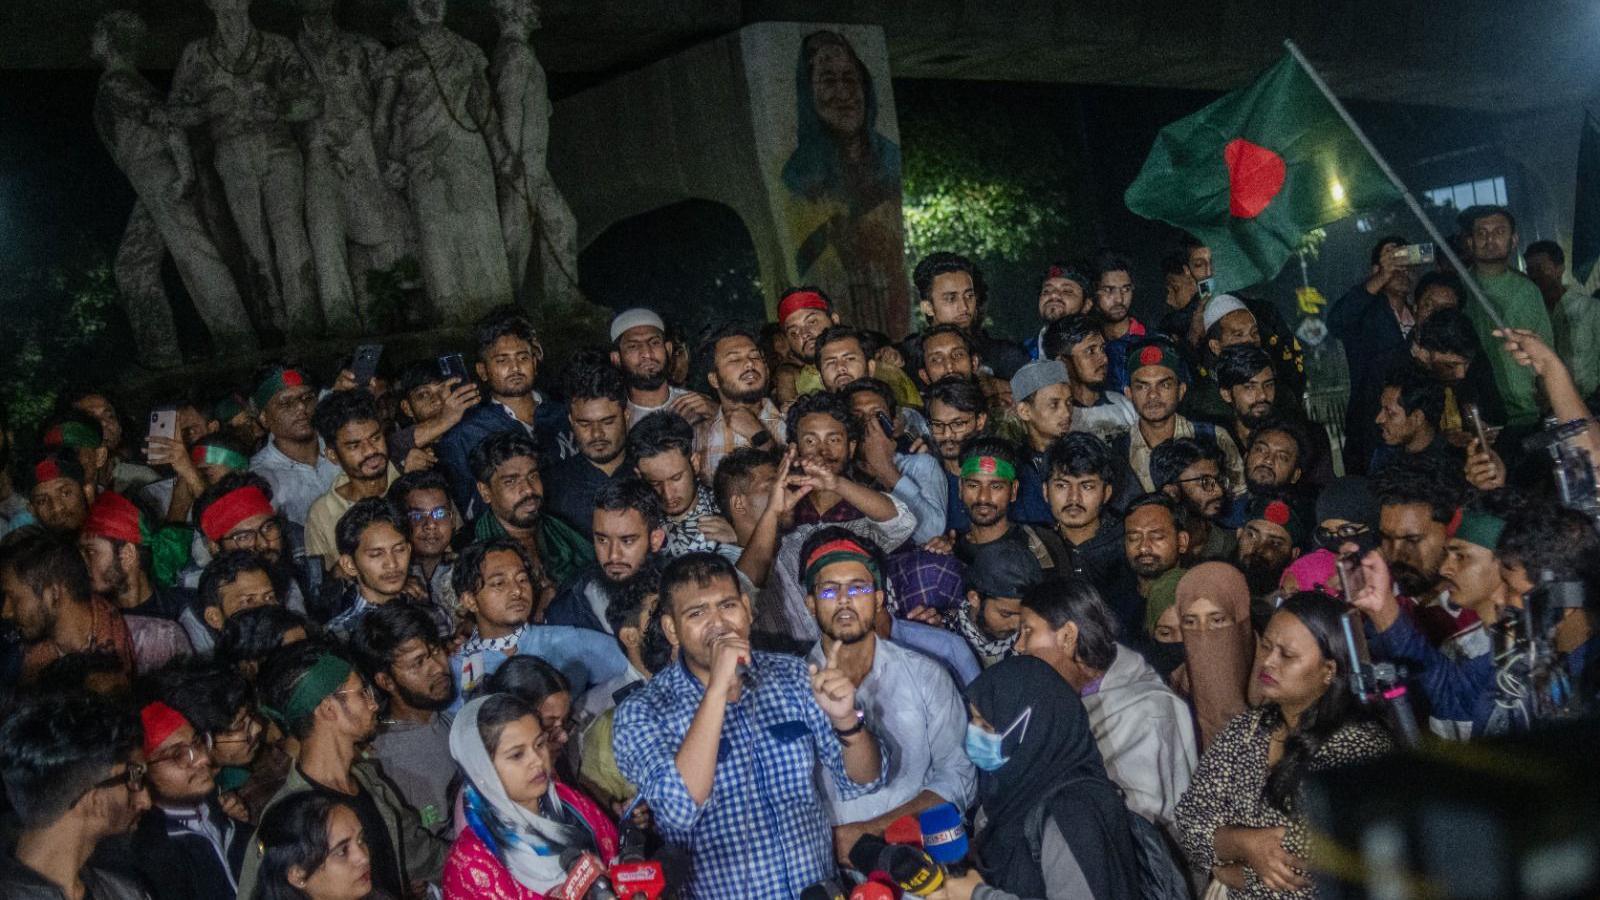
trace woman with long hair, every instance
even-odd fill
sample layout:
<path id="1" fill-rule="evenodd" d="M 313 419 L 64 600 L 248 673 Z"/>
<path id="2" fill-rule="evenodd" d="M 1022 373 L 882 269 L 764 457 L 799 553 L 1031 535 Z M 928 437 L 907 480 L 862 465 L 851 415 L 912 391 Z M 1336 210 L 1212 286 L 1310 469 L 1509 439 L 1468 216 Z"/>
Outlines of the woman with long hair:
<path id="1" fill-rule="evenodd" d="M 1207 748 L 1176 813 L 1183 849 L 1196 868 L 1208 871 L 1237 898 L 1314 898 L 1315 894 L 1305 861 L 1308 844 L 1299 791 L 1307 774 L 1369 759 L 1390 751 L 1393 742 L 1382 726 L 1364 716 L 1350 690 L 1347 648 L 1340 620 L 1346 606 L 1320 593 L 1300 592 L 1287 599 L 1272 617 L 1258 647 L 1257 676 L 1261 706 L 1237 715 Z"/>
<path id="2" fill-rule="evenodd" d="M 282 800 L 266 813 L 256 833 L 256 852 L 261 854 L 257 900 L 396 900 L 373 890 L 366 836 L 354 809 L 320 792 L 303 792 Z"/>
<path id="3" fill-rule="evenodd" d="M 947 892 L 951 900 L 1013 900 L 1017 898 L 1131 900 L 1139 895 L 1138 859 L 1128 811 L 1118 789 L 1107 777 L 1084 707 L 1076 691 L 1049 664 L 1031 657 L 1012 657 L 999 662 L 979 676 L 969 688 L 968 754 L 979 769 L 979 809 L 974 818 L 975 871 L 949 879 Z"/>
<path id="4" fill-rule="evenodd" d="M 1241 571 L 1224 562 L 1205 562 L 1186 572 L 1176 586 L 1176 606 L 1185 653 L 1185 663 L 1173 676 L 1174 687 L 1191 701 L 1200 730 L 1202 751 L 1233 718 L 1247 708 L 1248 686 L 1257 641 L 1251 625 L 1249 588 Z"/>
<path id="5" fill-rule="evenodd" d="M 594 802 L 555 779 L 549 736 L 541 726 L 537 709 L 512 694 L 494 694 L 469 701 L 458 713 L 451 727 L 450 751 L 466 777 L 463 795 L 466 827 L 461 830 L 444 866 L 443 885 L 445 900 L 540 900 L 564 879 L 562 856 L 569 848 L 590 852 L 607 861 L 617 853 L 617 828 Z"/>

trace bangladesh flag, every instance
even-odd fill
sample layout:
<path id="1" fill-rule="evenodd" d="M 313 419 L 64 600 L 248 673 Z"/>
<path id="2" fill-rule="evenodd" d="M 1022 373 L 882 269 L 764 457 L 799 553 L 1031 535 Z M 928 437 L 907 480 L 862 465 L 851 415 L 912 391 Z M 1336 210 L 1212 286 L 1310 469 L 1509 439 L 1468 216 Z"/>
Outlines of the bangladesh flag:
<path id="1" fill-rule="evenodd" d="M 1572 272 L 1579 286 L 1586 285 L 1600 255 L 1600 124 L 1593 115 L 1586 113 L 1578 154 L 1574 224 L 1572 246 Z"/>
<path id="2" fill-rule="evenodd" d="M 1218 292 L 1241 289 L 1275 277 L 1308 231 L 1362 209 L 1384 205 L 1400 196 L 1302 67 L 1289 54 L 1246 88 L 1227 94 L 1200 111 L 1162 129 L 1138 177 L 1124 194 L 1129 210 L 1190 231 L 1211 248 Z"/>

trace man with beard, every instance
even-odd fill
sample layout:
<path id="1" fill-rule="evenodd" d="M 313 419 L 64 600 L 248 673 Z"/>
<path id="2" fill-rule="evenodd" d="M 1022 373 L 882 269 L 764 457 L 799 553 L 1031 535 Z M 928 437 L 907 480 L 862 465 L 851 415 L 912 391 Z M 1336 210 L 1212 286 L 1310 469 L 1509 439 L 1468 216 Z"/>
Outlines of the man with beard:
<path id="1" fill-rule="evenodd" d="M 378 729 L 369 751 L 410 807 L 416 811 L 423 827 L 448 840 L 451 817 L 450 785 L 456 773 L 439 762 L 449 756 L 449 719 L 439 714 L 455 700 L 455 685 L 448 662 L 448 651 L 439 638 L 433 621 L 424 610 L 408 604 L 390 604 L 367 615 L 351 635 L 351 650 L 379 694 L 381 712 Z"/>
<path id="2" fill-rule="evenodd" d="M 1027 351 L 1017 342 L 993 336 L 983 327 L 987 296 L 987 288 L 982 272 L 974 262 L 959 254 L 941 251 L 926 256 L 914 266 L 912 280 L 919 296 L 919 306 L 926 328 L 947 324 L 956 326 L 969 336 L 976 355 L 984 360 L 998 379 L 1009 379 L 1030 360 Z M 914 335 L 905 342 L 904 352 L 909 355 L 917 340 Z"/>
<path id="3" fill-rule="evenodd" d="M 848 385 L 865 378 L 875 378 L 889 388 L 899 413 L 893 420 L 897 436 L 904 436 L 906 441 L 926 438 L 926 424 L 919 410 L 923 401 L 915 383 L 899 368 L 874 358 L 868 348 L 872 341 L 868 334 L 847 326 L 837 325 L 829 327 L 818 339 L 818 369 L 824 391 L 839 393 Z"/>
<path id="4" fill-rule="evenodd" d="M 542 515 L 544 488 L 540 472 L 538 450 L 532 439 L 519 432 L 501 432 L 488 437 L 471 452 L 471 463 L 483 512 L 474 525 L 474 538 L 479 541 L 506 536 L 516 541 L 536 564 L 529 569 L 537 581 L 537 607 L 541 616 L 555 589 L 594 561 L 591 545 L 580 533 L 553 516 Z"/>
<path id="5" fill-rule="evenodd" d="M 463 608 L 474 618 L 473 632 L 449 660 L 458 695 L 457 704 L 508 659 L 516 655 L 533 655 L 544 659 L 568 677 L 575 703 L 591 687 L 622 676 L 629 668 L 614 639 L 601 631 L 532 622 L 536 597 L 531 576 L 532 561 L 521 544 L 506 538 L 493 538 L 468 545 L 458 558 L 453 576 L 455 588 Z"/>
<path id="6" fill-rule="evenodd" d="M 1092 291 L 1092 283 L 1088 274 L 1075 264 L 1058 262 L 1050 265 L 1041 282 L 1038 299 L 1038 314 L 1042 324 L 1038 334 L 1023 343 L 1031 359 L 1051 358 L 1043 351 L 1046 329 L 1053 323 L 1067 317 L 1087 313 L 1090 308 L 1088 298 Z"/>
<path id="7" fill-rule="evenodd" d="M 818 339 L 827 328 L 840 323 L 840 319 L 833 309 L 831 300 L 818 288 L 807 286 L 786 290 L 780 297 L 777 309 L 777 322 L 781 327 L 790 352 L 803 366 L 795 378 L 795 387 L 798 394 L 805 394 L 820 388 L 820 375 L 817 370 L 818 354 Z"/>
<path id="8" fill-rule="evenodd" d="M 664 410 L 675 412 L 693 424 L 705 422 L 714 412 L 713 404 L 703 395 L 677 387 L 669 383 L 668 363 L 673 354 L 674 343 L 667 339 L 665 322 L 655 312 L 642 308 L 631 308 L 616 315 L 611 322 L 609 333 L 613 348 L 610 354 L 611 363 L 621 372 L 626 382 L 627 414 L 629 423 L 636 423 L 651 413 Z"/>
<path id="9" fill-rule="evenodd" d="M 1162 493 L 1150 493 L 1134 499 L 1124 518 L 1124 548 L 1127 564 L 1136 576 L 1139 594 L 1144 600 L 1145 610 L 1140 635 L 1161 640 L 1163 629 L 1181 638 L 1176 601 L 1177 583 L 1187 570 L 1180 565 L 1188 547 L 1188 535 L 1182 506 Z M 1164 676 L 1176 668 L 1177 660 L 1163 659 L 1156 653 L 1150 661 Z M 1130 642 L 1137 647 L 1148 643 L 1131 639 L 1134 632 L 1130 632 Z"/>
<path id="10" fill-rule="evenodd" d="M 121 494 L 103 493 L 97 499 L 78 536 L 78 544 L 89 570 L 92 589 L 97 596 L 110 600 L 123 616 L 134 642 L 136 660 L 144 671 L 177 656 L 194 652 L 179 623 L 184 613 L 193 607 L 194 593 L 185 589 L 160 585 L 152 572 L 155 555 L 186 555 L 191 535 L 187 528 L 153 533 L 143 512 Z"/>
<path id="11" fill-rule="evenodd" d="M 1003 438 L 979 435 L 969 440 L 961 449 L 962 462 L 958 482 L 960 500 L 970 519 L 970 530 L 957 535 L 954 545 L 954 555 L 966 565 L 973 565 L 978 547 L 999 540 L 1009 540 L 1020 543 L 1032 552 L 1047 575 L 1066 563 L 1067 551 L 1060 538 L 1052 531 L 1044 527 L 1008 521 L 1008 513 L 1018 493 L 1017 469 L 1019 452 L 1016 446 Z"/>
<path id="12" fill-rule="evenodd" d="M 375 736 L 378 706 L 373 689 L 345 653 L 321 642 L 305 641 L 269 656 L 258 682 L 262 708 L 290 736 L 299 741 L 300 751 L 286 781 L 263 810 L 263 817 L 286 798 L 311 791 L 353 808 L 364 830 L 373 889 L 395 897 L 407 896 L 411 885 L 438 882 L 449 845 L 424 827 L 417 813 L 395 792 L 373 761 L 364 757 L 359 749 Z M 262 855 L 248 852 L 239 881 L 239 897 L 256 897 Z"/>
<path id="13" fill-rule="evenodd" d="M 964 702 L 952 678 L 932 658 L 878 637 L 875 626 L 884 609 L 886 580 L 877 555 L 852 532 L 835 526 L 814 531 L 801 549 L 801 558 L 809 561 L 804 576 L 807 604 L 816 619 L 820 638 L 807 657 L 819 669 L 833 665 L 855 686 L 857 702 L 894 764 L 885 783 L 873 794 L 846 800 L 824 782 L 837 856 L 845 861 L 857 840 L 868 834 L 881 837 L 891 822 L 947 802 L 965 810 L 976 792 L 976 774 L 963 745 L 967 717 Z"/>
<path id="14" fill-rule="evenodd" d="M 283 606 L 305 615 L 308 611 L 307 598 L 319 598 L 323 568 L 320 564 L 304 565 L 299 527 L 286 522 L 272 507 L 271 488 L 264 479 L 252 473 L 240 473 L 226 476 L 206 490 L 197 500 L 194 507 L 195 520 L 204 539 L 204 554 L 196 553 L 182 576 L 184 585 L 197 585 L 204 565 L 224 551 L 241 550 L 253 552 L 267 565 Z M 317 606 L 318 620 L 326 620 L 328 611 Z"/>
<path id="15" fill-rule="evenodd" d="M 1374 475 L 1404 459 L 1429 458 L 1437 459 L 1441 465 L 1461 467 L 1464 462 L 1463 453 L 1447 442 L 1441 433 L 1440 424 L 1445 404 L 1445 387 L 1426 372 L 1408 362 L 1385 375 L 1375 419 L 1383 446 L 1374 451 L 1368 470 Z"/>
<path id="16" fill-rule="evenodd" d="M 214 795 L 215 804 L 231 819 L 248 822 L 249 797 L 258 796 L 263 803 L 277 787 L 266 788 L 266 783 L 274 779 L 281 782 L 288 756 L 275 745 L 268 747 L 263 740 L 266 730 L 256 708 L 252 686 L 241 674 L 222 664 L 176 663 L 145 676 L 138 685 L 141 696 L 166 703 L 191 725 L 196 736 L 208 745 L 211 767 L 219 793 Z M 239 851 L 248 846 L 248 832 L 236 836 Z M 204 852 L 214 862 L 220 855 L 206 843 Z M 203 892 L 192 891 L 178 896 L 206 896 Z M 230 879 L 237 878 L 239 866 L 233 865 Z M 216 823 L 209 810 L 204 819 Z M 265 748 L 268 757 L 257 761 Z"/>
<path id="17" fill-rule="evenodd" d="M 774 572 L 789 635 L 806 643 L 817 639 L 814 619 L 806 610 L 803 591 L 795 573 L 799 571 L 798 554 L 807 536 L 822 525 L 839 524 L 883 547 L 898 548 L 913 534 L 917 520 L 903 501 L 855 481 L 851 470 L 861 435 L 861 426 L 842 399 L 833 394 L 817 393 L 800 396 L 788 410 L 786 421 L 799 472 L 791 470 L 784 481 L 797 490 L 808 489 L 804 496 L 796 500 L 793 510 L 794 527 L 781 540 Z"/>
<path id="18" fill-rule="evenodd" d="M 1299 424 L 1290 419 L 1273 417 L 1262 421 L 1254 431 L 1245 456 L 1247 487 L 1252 494 L 1275 490 L 1298 491 L 1311 494 L 1301 482 L 1309 441 Z"/>
<path id="19" fill-rule="evenodd" d="M 1184 438 L 1166 442 L 1151 452 L 1151 477 L 1157 488 L 1185 507 L 1189 548 L 1184 561 L 1191 566 L 1204 561 L 1225 561 L 1232 557 L 1235 546 L 1234 526 L 1226 521 L 1228 492 L 1223 473 L 1224 460 L 1220 451 L 1214 445 Z"/>
<path id="20" fill-rule="evenodd" d="M 590 517 L 594 495 L 604 485 L 623 476 L 629 424 L 628 401 L 622 375 L 613 367 L 601 365 L 578 365 L 568 371 L 564 381 L 569 420 L 580 453 L 551 467 L 547 501 L 548 511 L 587 537 L 591 526 Z"/>
<path id="21" fill-rule="evenodd" d="M 1309 510 L 1303 498 L 1291 493 L 1270 491 L 1251 495 L 1244 517 L 1245 521 L 1236 534 L 1237 550 L 1233 563 L 1245 576 L 1251 594 L 1252 614 L 1258 633 L 1275 608 L 1270 599 L 1278 589 L 1284 569 L 1299 556 L 1309 535 Z"/>
<path id="22" fill-rule="evenodd" d="M 1012 407 L 1013 399 L 1008 381 L 990 374 L 983 366 L 983 361 L 970 337 L 965 331 L 954 325 L 936 325 L 915 336 L 919 379 L 926 386 L 951 378 L 957 378 L 973 383 L 981 389 L 989 411 L 997 416 Z"/>
<path id="23" fill-rule="evenodd" d="M 53 451 L 42 456 L 31 468 L 33 483 L 28 496 L 29 507 L 38 524 L 49 530 L 65 533 L 76 532 L 82 525 L 97 494 L 96 485 L 86 474 L 75 454 L 64 451 Z"/>
<path id="24" fill-rule="evenodd" d="M 1459 218 L 1468 237 L 1472 258 L 1471 273 L 1507 328 L 1532 330 L 1545 344 L 1554 346 L 1553 331 L 1549 316 L 1537 286 L 1523 274 L 1512 269 L 1509 264 L 1519 240 L 1515 220 L 1509 209 L 1497 206 L 1474 206 L 1464 211 Z M 1505 400 L 1508 427 L 1518 429 L 1536 425 L 1539 421 L 1539 395 L 1535 378 L 1531 370 L 1517 364 L 1509 353 L 1489 352 L 1487 358 L 1498 394 Z M 1463 310 L 1473 325 L 1481 347 L 1496 348 L 1500 344 L 1491 332 L 1498 327 L 1478 302 L 1472 302 Z"/>
<path id="25" fill-rule="evenodd" d="M 926 392 L 926 406 L 931 439 L 930 448 L 938 459 L 944 471 L 947 485 L 946 528 L 959 534 L 967 531 L 971 525 L 961 491 L 960 473 L 963 447 L 968 440 L 987 431 L 988 423 L 987 405 L 979 388 L 966 379 L 956 376 L 943 378 L 933 383 Z"/>
<path id="26" fill-rule="evenodd" d="M 452 545 L 460 523 L 449 497 L 448 484 L 442 473 L 430 469 L 406 474 L 392 484 L 387 496 L 391 504 L 405 516 L 409 528 L 407 534 L 411 547 L 411 577 L 426 587 L 429 602 L 451 621 L 456 619 L 457 600 L 451 581 L 454 554 Z"/>
<path id="27" fill-rule="evenodd" d="M 1245 491 L 1243 463 L 1238 447 L 1226 431 L 1206 422 L 1192 422 L 1177 411 L 1188 390 L 1189 368 L 1173 345 L 1162 339 L 1154 339 L 1135 348 L 1129 357 L 1129 396 L 1139 416 L 1139 423 L 1111 444 L 1121 458 L 1125 458 L 1145 492 L 1156 490 L 1149 469 L 1150 452 L 1156 447 L 1174 438 L 1190 438 L 1213 443 L 1221 450 L 1227 463 L 1229 482 L 1236 496 Z"/>
<path id="28" fill-rule="evenodd" d="M 1106 444 L 1090 434 L 1072 433 L 1051 445 L 1046 455 L 1047 474 L 1044 489 L 1045 498 L 1052 512 L 1055 530 L 1067 549 L 1067 570 L 1092 582 L 1124 627 L 1124 633 L 1138 633 L 1142 620 L 1137 584 L 1125 558 L 1123 520 L 1111 504 L 1118 483 L 1114 456 Z"/>
<path id="29" fill-rule="evenodd" d="M 21 830 L 12 846 L 0 856 L 0 892 L 9 897 L 93 897 L 97 900 L 139 900 L 148 896 L 133 880 L 89 863 L 99 843 L 129 833 L 150 805 L 138 729 L 126 710 L 107 700 L 87 695 L 72 694 L 32 700 L 11 711 L 0 728 L 0 777 Z"/>
<path id="30" fill-rule="evenodd" d="M 490 436 L 505 432 L 515 432 L 533 441 L 543 460 L 551 465 L 578 453 L 565 408 L 533 388 L 544 352 L 532 323 L 513 307 L 506 307 L 487 314 L 476 326 L 477 355 L 476 374 L 487 388 L 489 402 L 475 405 L 436 444 L 437 457 L 452 486 L 452 498 L 463 515 L 474 516 L 480 499 L 476 487 L 476 469 L 471 463 L 472 452 Z"/>
<path id="31" fill-rule="evenodd" d="M 132 839 L 133 857 L 158 900 L 184 900 L 195 897 L 234 898 L 237 878 L 250 844 L 242 826 L 226 814 L 218 800 L 216 774 L 208 738 L 167 701 L 166 691 L 156 691 L 157 696 L 140 709 L 147 784 L 154 806 L 142 816 Z"/>
<path id="32" fill-rule="evenodd" d="M 20 681 L 27 684 L 41 668 L 69 654 L 100 653 L 114 655 L 125 674 L 133 674 L 135 659 L 129 630 L 118 611 L 106 600 L 93 596 L 88 570 L 74 540 L 67 536 L 33 530 L 9 541 L 0 551 L 0 620 L 16 630 L 24 647 Z"/>
<path id="33" fill-rule="evenodd" d="M 340 572 L 348 585 L 326 629 L 335 636 L 345 640 L 373 610 L 396 603 L 414 603 L 430 615 L 441 638 L 454 633 L 454 618 L 428 603 L 425 585 L 410 578 L 411 551 L 405 517 L 385 499 L 380 497 L 359 501 L 342 516 L 337 525 L 337 542 Z"/>
<path id="34" fill-rule="evenodd" d="M 889 386 L 874 378 L 862 378 L 850 383 L 840 391 L 860 425 L 862 435 L 856 458 L 858 469 L 872 484 L 904 502 L 918 521 L 911 540 L 921 546 L 945 534 L 947 493 L 942 471 L 937 461 L 929 454 L 899 452 L 892 425 L 898 412 L 912 412 L 897 409 L 895 398 Z"/>
<path id="35" fill-rule="evenodd" d="M 183 611 L 178 619 L 188 636 L 196 656 L 203 659 L 211 658 L 223 630 L 229 620 L 243 611 L 260 607 L 281 605 L 267 564 L 262 557 L 249 550 L 226 550 L 212 558 L 200 576 L 197 602 Z"/>
<path id="36" fill-rule="evenodd" d="M 1059 360 L 1066 365 L 1071 377 L 1071 397 L 1074 408 L 1073 429 L 1094 434 L 1107 442 L 1132 427 L 1139 421 L 1132 404 L 1123 393 L 1105 387 L 1109 363 L 1106 353 L 1106 342 L 1098 323 L 1091 315 L 1069 315 L 1052 322 L 1041 332 L 1042 358 Z"/>
<path id="37" fill-rule="evenodd" d="M 1128 387 L 1131 369 L 1128 360 L 1129 350 L 1146 336 L 1146 326 L 1130 314 L 1135 300 L 1131 261 L 1117 253 L 1106 250 L 1096 261 L 1094 310 L 1100 319 L 1108 365 L 1105 383 L 1111 389 L 1125 392 Z"/>
<path id="38" fill-rule="evenodd" d="M 696 448 L 702 459 L 701 480 L 710 481 L 723 457 L 734 450 L 743 447 L 769 448 L 785 440 L 783 415 L 767 396 L 769 384 L 769 370 L 756 333 L 746 325 L 728 324 L 715 331 L 702 345 L 699 356 L 708 382 L 717 395 L 718 408 L 714 416 L 696 428 Z"/>
<path id="39" fill-rule="evenodd" d="M 1044 581 L 1044 575 L 1037 559 L 1027 547 L 1012 541 L 994 541 L 974 548 L 973 563 L 967 567 L 964 577 L 966 593 L 955 615 L 956 630 L 965 639 L 983 667 L 987 668 L 1014 654 L 1020 621 L 1021 598 L 1028 590 Z"/>
<path id="40" fill-rule="evenodd" d="M 329 490 L 313 502 L 305 520 L 306 554 L 319 558 L 327 569 L 335 568 L 339 555 L 335 539 L 336 523 L 354 503 L 363 499 L 381 497 L 400 475 L 389 459 L 382 421 L 376 402 L 367 390 L 354 389 L 331 393 L 317 404 L 313 419 L 326 458 L 337 465 L 340 471 Z"/>
<path id="41" fill-rule="evenodd" d="M 545 623 L 555 625 L 565 625 L 610 633 L 606 609 L 642 571 L 653 566 L 667 539 L 666 519 L 657 495 L 648 484 L 635 476 L 612 481 L 601 487 L 592 500 L 592 537 L 597 563 L 572 582 L 562 586 L 546 613 Z"/>
<path id="42" fill-rule="evenodd" d="M 272 488 L 271 494 L 276 508 L 294 525 L 305 527 L 311 505 L 329 490 L 340 473 L 340 466 L 330 457 L 314 426 L 313 413 L 317 403 L 317 389 L 306 374 L 296 369 L 274 364 L 258 370 L 253 401 L 263 428 L 268 432 L 267 444 L 251 458 L 251 472 L 263 478 Z"/>
<path id="43" fill-rule="evenodd" d="M 1237 446 L 1248 447 L 1255 429 L 1273 415 L 1277 400 L 1277 383 L 1270 357 L 1264 350 L 1252 345 L 1227 347 L 1218 356 L 1215 369 L 1220 399 L 1230 410 L 1229 430 Z"/>
<path id="44" fill-rule="evenodd" d="M 1398 592 L 1418 608 L 1418 623 L 1434 645 L 1443 644 L 1472 621 L 1451 602 L 1438 574 L 1445 558 L 1450 524 L 1468 492 L 1459 468 L 1449 469 L 1436 460 L 1422 459 L 1398 462 L 1373 478 L 1369 486 L 1378 503 L 1379 546 Z"/>

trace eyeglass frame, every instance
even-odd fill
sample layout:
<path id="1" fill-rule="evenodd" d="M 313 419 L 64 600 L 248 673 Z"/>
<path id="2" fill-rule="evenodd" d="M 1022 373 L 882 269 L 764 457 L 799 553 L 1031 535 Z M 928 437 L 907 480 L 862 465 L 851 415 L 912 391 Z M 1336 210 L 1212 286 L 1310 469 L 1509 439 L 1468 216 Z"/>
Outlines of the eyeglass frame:
<path id="1" fill-rule="evenodd" d="M 450 508 L 447 504 L 430 510 L 410 509 L 406 510 L 407 520 L 414 525 L 419 525 L 429 520 L 436 521 L 444 521 L 450 518 Z"/>
<path id="2" fill-rule="evenodd" d="M 221 537 L 217 542 L 219 546 L 229 549 L 253 550 L 270 540 L 265 534 L 265 530 L 271 527 L 277 532 L 277 540 L 281 540 L 286 531 L 286 526 L 281 516 L 275 515 L 263 522 L 255 529 L 231 532 Z M 251 538 L 250 545 L 240 544 L 239 540 L 247 535 Z"/>
<path id="3" fill-rule="evenodd" d="M 176 746 L 160 755 L 147 758 L 144 765 L 148 769 L 158 764 L 172 762 L 191 767 L 203 755 L 208 758 L 214 747 L 212 736 L 207 733 L 197 735 L 185 744 Z M 187 755 L 187 759 L 181 758 Z"/>
<path id="4" fill-rule="evenodd" d="M 109 777 L 93 784 L 85 794 L 91 791 L 110 788 L 120 785 L 126 788 L 130 794 L 135 794 L 145 789 L 145 782 L 149 769 L 148 765 L 144 763 L 128 763 L 128 768 L 118 775 Z"/>

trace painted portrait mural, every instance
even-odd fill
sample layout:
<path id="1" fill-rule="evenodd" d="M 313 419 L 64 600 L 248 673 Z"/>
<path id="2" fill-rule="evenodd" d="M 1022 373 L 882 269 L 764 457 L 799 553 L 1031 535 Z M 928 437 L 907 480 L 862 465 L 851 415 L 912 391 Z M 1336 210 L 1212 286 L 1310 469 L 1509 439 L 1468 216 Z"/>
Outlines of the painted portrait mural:
<path id="1" fill-rule="evenodd" d="M 770 161 L 772 193 L 791 248 L 787 268 L 793 283 L 819 286 L 833 298 L 844 321 L 897 335 L 909 328 L 909 285 L 905 274 L 898 133 L 881 30 L 796 25 L 769 35 L 762 90 L 753 91 L 758 121 L 770 115 L 770 134 L 794 136 Z M 779 87 L 777 60 L 794 59 L 792 81 Z M 792 132 L 783 120 L 792 118 Z"/>

